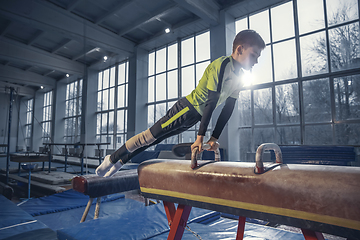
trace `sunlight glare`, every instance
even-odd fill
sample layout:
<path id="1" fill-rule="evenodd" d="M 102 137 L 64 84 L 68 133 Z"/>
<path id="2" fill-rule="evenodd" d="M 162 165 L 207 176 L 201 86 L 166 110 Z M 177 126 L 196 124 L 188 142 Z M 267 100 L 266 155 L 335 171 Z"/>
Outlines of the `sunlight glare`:
<path id="1" fill-rule="evenodd" d="M 244 86 L 251 86 L 253 84 L 254 78 L 254 77 L 250 70 L 245 70 L 243 69 L 244 74 L 242 78 L 242 80 L 244 84 Z"/>

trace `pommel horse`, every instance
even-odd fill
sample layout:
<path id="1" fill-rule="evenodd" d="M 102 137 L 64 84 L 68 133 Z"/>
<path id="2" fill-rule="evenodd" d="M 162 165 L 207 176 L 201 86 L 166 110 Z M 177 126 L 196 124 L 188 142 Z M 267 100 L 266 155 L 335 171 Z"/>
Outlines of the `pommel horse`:
<path id="1" fill-rule="evenodd" d="M 139 185 L 138 181 L 137 170 L 133 168 L 133 170 L 120 171 L 115 174 L 110 178 L 100 177 L 94 174 L 90 175 L 85 175 L 77 176 L 72 179 L 72 188 L 77 191 L 89 196 L 89 200 L 82 217 L 80 222 L 85 222 L 86 218 L 94 199 L 97 198 L 95 210 L 94 219 L 97 219 L 99 215 L 101 201 L 101 197 L 107 195 L 138 189 L 139 189 Z"/>
<path id="2" fill-rule="evenodd" d="M 163 200 L 166 214 L 171 228 L 167 239 L 181 239 L 192 207 L 197 207 L 239 216 L 239 221 L 236 240 L 243 239 L 246 217 L 254 218 L 300 228 L 306 240 L 315 239 L 324 239 L 322 233 L 327 233 L 352 239 L 360 239 L 360 168 L 316 165 L 282 164 L 282 158 L 280 148 L 275 144 L 263 144 L 257 150 L 255 163 L 247 162 L 234 162 L 196 161 L 196 167 L 192 168 L 195 160 L 163 160 L 159 159 L 144 161 L 138 168 L 138 175 L 141 193 L 144 197 Z M 264 150 L 274 150 L 277 158 L 276 163 L 264 166 L 262 158 Z M 178 204 L 177 210 L 174 203 Z"/>

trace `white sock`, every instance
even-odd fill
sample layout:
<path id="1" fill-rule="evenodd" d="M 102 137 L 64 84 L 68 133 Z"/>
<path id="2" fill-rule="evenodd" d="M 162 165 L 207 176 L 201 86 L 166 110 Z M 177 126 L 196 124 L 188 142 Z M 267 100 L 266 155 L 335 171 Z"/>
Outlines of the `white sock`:
<path id="1" fill-rule="evenodd" d="M 96 175 L 103 177 L 109 170 L 113 165 L 114 167 L 114 165 L 110 160 L 110 155 L 106 155 L 108 156 L 105 156 L 104 160 L 101 164 L 101 165 L 97 167 L 95 171 Z"/>
<path id="2" fill-rule="evenodd" d="M 123 165 L 121 161 L 119 161 L 113 165 L 110 169 L 104 176 L 106 178 L 113 176 L 114 174 L 118 172 Z"/>

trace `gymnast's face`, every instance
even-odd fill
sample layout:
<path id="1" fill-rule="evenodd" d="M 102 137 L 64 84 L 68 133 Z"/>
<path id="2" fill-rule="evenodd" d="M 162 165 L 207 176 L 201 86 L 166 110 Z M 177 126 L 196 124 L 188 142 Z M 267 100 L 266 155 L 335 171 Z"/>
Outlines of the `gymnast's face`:
<path id="1" fill-rule="evenodd" d="M 242 68 L 246 70 L 250 70 L 254 65 L 258 63 L 258 58 L 260 57 L 262 49 L 255 45 L 254 46 L 250 46 L 244 47 L 246 46 L 239 45 L 236 49 L 235 54 L 233 55 L 235 55 L 234 59 L 239 62 Z"/>

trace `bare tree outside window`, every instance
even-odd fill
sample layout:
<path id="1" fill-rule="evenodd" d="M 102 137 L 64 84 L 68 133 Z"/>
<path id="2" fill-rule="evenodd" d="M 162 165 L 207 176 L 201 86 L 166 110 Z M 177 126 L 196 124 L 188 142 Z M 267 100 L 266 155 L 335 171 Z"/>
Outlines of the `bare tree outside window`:
<path id="1" fill-rule="evenodd" d="M 303 103 L 304 107 L 305 123 L 319 123 L 324 122 L 331 123 L 331 113 L 330 90 L 330 86 L 328 77 L 323 79 L 319 79 L 311 80 L 303 82 Z"/>
<path id="2" fill-rule="evenodd" d="M 65 120 L 64 143 L 74 143 L 80 141 L 80 131 L 81 115 L 82 93 L 82 79 L 79 79 L 71 83 L 67 84 L 66 95 L 66 100 L 65 104 L 66 104 Z"/>
<path id="3" fill-rule="evenodd" d="M 271 124 L 273 123 L 272 102 L 272 89 L 270 88 L 265 88 L 267 89 L 263 89 L 255 90 L 254 93 L 254 123 L 259 125 L 264 124 Z"/>
<path id="4" fill-rule="evenodd" d="M 247 126 L 251 126 L 252 121 L 251 106 L 251 91 L 249 90 L 245 90 L 247 91 L 241 91 L 239 95 L 238 104 L 238 108 L 240 115 L 240 126 L 243 127 Z"/>
<path id="5" fill-rule="evenodd" d="M 355 75 L 339 78 L 335 78 L 334 81 L 335 102 L 336 114 L 336 121 L 342 122 L 345 120 L 354 120 L 360 118 L 360 75 Z M 336 124 L 336 141 L 340 144 L 359 144 L 360 135 L 359 124 L 347 124 Z"/>
<path id="6" fill-rule="evenodd" d="M 276 92 L 276 116 L 277 122 L 278 124 L 295 123 L 299 123 L 300 121 L 299 95 L 298 87 L 297 83 L 290 83 L 292 84 L 287 84 L 276 86 L 275 90 Z"/>
<path id="7" fill-rule="evenodd" d="M 304 36 L 300 38 L 300 50 L 301 54 L 302 74 L 303 76 L 307 76 L 319 74 L 328 72 L 328 59 L 326 39 L 326 35 L 325 31 L 324 31 Z"/>
<path id="8" fill-rule="evenodd" d="M 262 78 L 253 80 L 251 89 L 240 92 L 239 105 L 239 113 L 240 155 L 242 159 L 246 158 L 247 153 L 254 151 L 261 143 L 273 141 L 279 144 L 298 144 L 321 145 L 325 144 L 356 145 L 360 144 L 360 75 L 358 70 L 360 66 L 359 11 L 358 0 L 302 0 L 296 2 L 297 18 L 292 20 L 299 31 L 299 36 L 287 35 L 283 40 L 281 31 L 280 18 L 276 20 L 276 11 L 291 6 L 289 2 L 270 8 L 259 13 L 249 15 L 241 18 L 236 26 L 247 28 L 247 22 L 259 32 L 263 33 L 266 40 L 268 50 L 265 54 L 271 70 L 259 64 L 254 67 L 251 78 Z M 268 28 L 269 10 L 271 14 L 271 29 Z M 258 24 L 253 19 L 262 19 L 263 26 Z M 271 80 L 264 81 L 266 75 L 270 75 Z M 288 14 L 289 21 L 293 18 Z M 267 85 L 258 85 L 263 83 Z"/>
<path id="9" fill-rule="evenodd" d="M 330 49 L 331 69 L 333 71 L 343 70 L 360 67 L 360 60 L 359 37 L 359 23 L 353 23 L 351 24 L 332 29 L 329 32 Z"/>
<path id="10" fill-rule="evenodd" d="M 50 91 L 45 93 L 44 94 L 43 112 L 43 116 L 41 124 L 42 126 L 42 142 L 45 143 L 50 143 L 51 141 L 51 125 L 52 119 L 51 115 L 52 111 L 52 91 Z"/>

